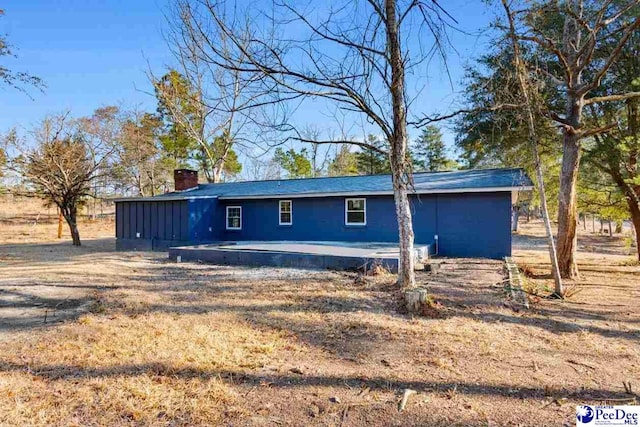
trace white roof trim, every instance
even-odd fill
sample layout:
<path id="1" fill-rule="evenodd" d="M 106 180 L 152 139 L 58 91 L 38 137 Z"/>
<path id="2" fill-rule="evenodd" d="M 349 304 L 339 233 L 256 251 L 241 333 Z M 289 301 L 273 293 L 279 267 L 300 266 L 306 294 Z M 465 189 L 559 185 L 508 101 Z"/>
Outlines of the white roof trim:
<path id="1" fill-rule="evenodd" d="M 208 195 L 165 198 L 161 196 L 151 197 L 147 197 L 115 198 L 110 200 L 115 202 L 130 201 L 175 201 L 200 199 L 239 200 L 268 199 L 288 199 L 301 198 L 324 197 L 348 197 L 393 195 L 393 191 L 389 190 L 385 191 L 370 191 L 330 192 L 302 193 L 294 194 L 288 193 L 264 195 L 234 196 L 212 196 Z M 410 194 L 445 194 L 468 193 L 502 192 L 523 191 L 529 191 L 533 189 L 533 186 L 510 186 L 508 187 L 491 187 L 469 188 L 419 190 L 410 192 Z"/>

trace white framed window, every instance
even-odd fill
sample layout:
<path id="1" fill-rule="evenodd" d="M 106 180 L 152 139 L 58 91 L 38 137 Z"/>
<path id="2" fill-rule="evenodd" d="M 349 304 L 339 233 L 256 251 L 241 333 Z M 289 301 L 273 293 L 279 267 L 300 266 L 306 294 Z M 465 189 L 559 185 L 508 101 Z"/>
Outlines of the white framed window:
<path id="1" fill-rule="evenodd" d="M 366 225 L 366 198 L 349 198 L 345 200 L 345 225 Z"/>
<path id="2" fill-rule="evenodd" d="M 292 200 L 279 200 L 279 225 L 292 225 Z"/>
<path id="3" fill-rule="evenodd" d="M 242 207 L 238 206 L 226 206 L 226 230 L 241 230 L 242 226 Z"/>

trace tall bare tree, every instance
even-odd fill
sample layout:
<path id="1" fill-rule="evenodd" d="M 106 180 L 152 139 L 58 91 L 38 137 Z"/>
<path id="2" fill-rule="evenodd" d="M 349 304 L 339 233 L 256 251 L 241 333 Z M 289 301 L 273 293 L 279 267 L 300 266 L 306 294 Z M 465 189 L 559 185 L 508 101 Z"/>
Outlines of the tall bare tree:
<path id="1" fill-rule="evenodd" d="M 322 175 L 330 161 L 329 154 L 329 150 L 323 150 L 322 146 L 318 144 L 311 144 L 311 149 L 309 155 L 309 159 L 311 163 L 311 167 L 312 177 L 318 177 Z M 322 132 L 319 127 L 309 125 L 303 129 L 302 134 L 305 139 L 314 140 L 318 140 L 321 138 Z"/>
<path id="2" fill-rule="evenodd" d="M 181 0 L 182 24 L 193 50 L 203 61 L 237 73 L 246 81 L 252 81 L 262 89 L 263 95 L 255 97 L 251 106 L 269 102 L 283 103 L 314 99 L 329 102 L 377 127 L 390 144 L 388 155 L 391 163 L 393 188 L 399 232 L 400 260 L 398 282 L 405 287 L 415 287 L 412 215 L 408 195 L 413 184 L 407 155 L 408 149 L 407 125 L 408 107 L 406 73 L 423 63 L 434 52 L 421 50 L 428 31 L 434 37 L 436 49 L 443 46 L 442 35 L 446 14 L 435 0 L 338 0 L 326 2 L 275 1 L 270 9 L 254 9 L 250 6 L 238 7 L 233 3 L 211 0 Z M 309 140 L 289 126 L 295 140 L 319 144 L 345 143 L 382 151 L 363 141 Z M 220 36 L 228 40 L 227 48 L 220 48 Z M 237 14 L 238 9 L 246 10 L 242 15 Z"/>
<path id="3" fill-rule="evenodd" d="M 223 56 L 228 56 L 233 42 L 222 32 L 210 26 L 208 34 L 201 34 L 185 23 L 190 11 L 185 4 L 178 2 L 169 15 L 169 30 L 166 36 L 167 43 L 178 65 L 176 69 L 159 79 L 151 75 L 156 94 L 173 120 L 189 138 L 195 142 L 199 149 L 204 174 L 209 182 L 220 182 L 225 171 L 225 163 L 233 161 L 236 157 L 233 148 L 245 144 L 244 132 L 253 119 L 255 103 L 255 95 L 252 91 L 252 85 L 256 76 L 250 77 L 238 70 L 222 67 L 201 54 L 201 46 L 209 42 L 214 42 L 219 53 Z M 183 81 L 176 81 L 176 76 Z"/>

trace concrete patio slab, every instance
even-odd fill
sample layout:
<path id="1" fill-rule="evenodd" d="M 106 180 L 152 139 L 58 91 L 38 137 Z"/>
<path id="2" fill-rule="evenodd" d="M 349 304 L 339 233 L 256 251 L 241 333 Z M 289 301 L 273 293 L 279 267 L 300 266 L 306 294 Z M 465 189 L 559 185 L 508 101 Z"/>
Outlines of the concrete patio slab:
<path id="1" fill-rule="evenodd" d="M 329 242 L 222 242 L 213 244 L 173 247 L 169 249 L 169 258 L 175 261 L 196 261 L 226 265 L 269 266 L 340 270 L 353 270 L 368 267 L 373 264 L 378 264 L 392 272 L 397 272 L 399 250 L 397 245 L 387 243 Z M 421 258 L 430 255 L 430 249 L 428 245 L 416 245 Z"/>

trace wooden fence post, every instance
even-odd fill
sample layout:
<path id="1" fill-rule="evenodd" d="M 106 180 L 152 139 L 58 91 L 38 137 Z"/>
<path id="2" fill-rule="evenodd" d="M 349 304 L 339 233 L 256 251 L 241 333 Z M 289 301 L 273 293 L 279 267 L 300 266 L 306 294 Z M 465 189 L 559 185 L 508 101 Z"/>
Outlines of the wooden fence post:
<path id="1" fill-rule="evenodd" d="M 58 223 L 57 238 L 60 239 L 62 238 L 63 220 L 63 216 L 61 210 L 59 210 Z"/>

